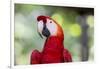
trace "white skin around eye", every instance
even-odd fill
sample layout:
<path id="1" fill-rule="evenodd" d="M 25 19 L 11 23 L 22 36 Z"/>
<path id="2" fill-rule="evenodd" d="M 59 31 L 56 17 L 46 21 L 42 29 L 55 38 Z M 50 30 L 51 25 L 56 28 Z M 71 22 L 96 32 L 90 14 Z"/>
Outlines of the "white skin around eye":
<path id="1" fill-rule="evenodd" d="M 43 21 L 39 21 L 38 24 L 38 31 L 41 35 L 42 34 L 43 26 Z"/>
<path id="2" fill-rule="evenodd" d="M 38 31 L 45 40 L 46 38 L 46 37 L 42 35 L 43 25 L 43 21 L 42 20 L 38 22 Z"/>
<path id="3" fill-rule="evenodd" d="M 55 21 L 48 19 L 47 20 L 47 21 L 46 25 L 48 29 L 49 30 L 51 35 L 56 35 L 57 31 L 57 27 L 56 23 L 53 22 Z"/>

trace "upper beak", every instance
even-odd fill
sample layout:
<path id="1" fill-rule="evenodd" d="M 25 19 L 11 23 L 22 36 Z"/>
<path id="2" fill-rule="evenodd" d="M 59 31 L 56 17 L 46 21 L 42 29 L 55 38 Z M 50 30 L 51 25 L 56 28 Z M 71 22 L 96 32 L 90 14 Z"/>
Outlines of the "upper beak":
<path id="1" fill-rule="evenodd" d="M 43 31 L 42 29 L 42 33 L 45 37 L 49 37 L 50 35 L 50 33 L 48 29 L 44 23 Z"/>

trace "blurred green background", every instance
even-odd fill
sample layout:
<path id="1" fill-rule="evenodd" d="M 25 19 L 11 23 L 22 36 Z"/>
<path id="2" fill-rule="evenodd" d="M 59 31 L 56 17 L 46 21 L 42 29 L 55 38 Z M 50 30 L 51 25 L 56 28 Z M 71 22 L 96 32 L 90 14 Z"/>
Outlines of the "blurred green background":
<path id="1" fill-rule="evenodd" d="M 43 5 L 25 4 L 15 4 L 14 13 L 15 28 L 14 35 L 14 64 L 16 65 L 25 64 L 30 64 L 30 58 L 31 52 L 35 49 L 42 51 L 43 46 L 44 44 L 44 40 L 40 38 L 40 37 L 37 32 L 37 22 L 36 20 L 37 16 L 42 15 L 50 16 L 51 17 L 55 20 L 62 26 L 64 33 L 64 44 L 65 48 L 66 48 L 71 52 L 73 60 L 73 62 L 80 61 L 85 61 L 90 60 L 88 61 L 93 61 L 94 57 L 94 9 L 92 8 L 81 8 L 69 7 L 51 6 Z"/>

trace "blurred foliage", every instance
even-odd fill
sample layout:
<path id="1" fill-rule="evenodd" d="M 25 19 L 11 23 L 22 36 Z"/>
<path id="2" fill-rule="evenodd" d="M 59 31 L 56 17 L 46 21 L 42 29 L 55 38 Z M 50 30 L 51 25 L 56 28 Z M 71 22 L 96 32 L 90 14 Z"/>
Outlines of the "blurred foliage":
<path id="1" fill-rule="evenodd" d="M 80 36 L 81 34 L 81 28 L 79 24 L 72 24 L 69 29 L 70 29 L 70 34 L 73 36 Z"/>
<path id="2" fill-rule="evenodd" d="M 63 20 L 62 16 L 58 13 L 54 13 L 56 14 L 52 15 L 52 17 L 55 21 L 61 25 L 62 25 L 63 21 Z"/>
<path id="3" fill-rule="evenodd" d="M 79 23 L 76 20 L 79 15 L 78 12 L 69 8 L 65 7 L 48 6 L 27 4 L 15 4 L 15 24 L 14 41 L 15 61 L 15 65 L 24 64 L 29 64 L 30 62 L 30 56 L 31 52 L 35 49 L 38 49 L 40 51 L 42 50 L 44 43 L 45 40 L 41 39 L 37 32 L 37 22 L 36 20 L 37 16 L 42 15 L 50 16 L 51 17 L 55 20 L 62 26 L 64 33 L 64 44 L 65 48 L 66 48 L 72 53 L 73 61 L 81 61 L 81 57 L 80 48 L 81 48 L 80 37 L 82 33 L 81 27 Z M 89 60 L 93 60 L 93 39 L 94 33 L 93 35 L 94 31 L 94 16 L 92 15 L 87 15 L 87 23 L 89 26 L 88 31 L 89 41 L 88 43 L 90 52 L 89 50 Z"/>

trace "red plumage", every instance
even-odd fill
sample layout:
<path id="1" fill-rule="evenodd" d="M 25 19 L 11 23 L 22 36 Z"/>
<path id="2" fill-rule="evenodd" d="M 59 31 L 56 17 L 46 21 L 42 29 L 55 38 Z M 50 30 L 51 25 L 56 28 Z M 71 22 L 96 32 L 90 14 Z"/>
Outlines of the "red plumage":
<path id="1" fill-rule="evenodd" d="M 71 55 L 67 49 L 64 49 L 64 47 L 63 43 L 64 37 L 63 32 L 61 27 L 57 24 L 58 26 L 58 30 L 60 31 L 57 32 L 57 36 L 51 36 L 46 39 L 43 50 L 41 53 L 39 51 L 35 50 L 32 52 L 31 57 L 30 64 L 37 64 L 52 63 L 57 63 L 68 62 L 72 62 L 72 58 Z M 39 19 L 39 16 L 37 20 L 38 20 L 38 21 L 43 19 L 44 22 L 46 22 L 46 20 L 47 16 L 45 19 L 44 15 L 42 18 L 42 15 Z"/>

